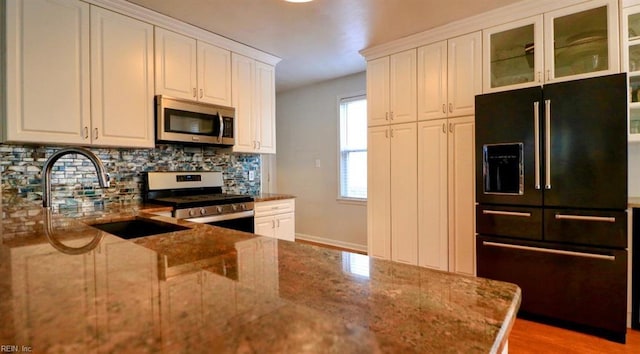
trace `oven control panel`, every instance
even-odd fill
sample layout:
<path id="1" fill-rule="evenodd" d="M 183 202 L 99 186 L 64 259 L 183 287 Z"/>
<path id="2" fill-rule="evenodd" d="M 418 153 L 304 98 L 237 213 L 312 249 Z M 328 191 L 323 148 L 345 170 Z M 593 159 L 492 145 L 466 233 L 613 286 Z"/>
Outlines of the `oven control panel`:
<path id="1" fill-rule="evenodd" d="M 236 213 L 253 210 L 254 206 L 254 202 L 244 202 L 240 203 L 234 203 L 218 205 L 205 206 L 188 208 L 176 209 L 173 216 L 179 219 L 185 219 L 219 215 Z"/>

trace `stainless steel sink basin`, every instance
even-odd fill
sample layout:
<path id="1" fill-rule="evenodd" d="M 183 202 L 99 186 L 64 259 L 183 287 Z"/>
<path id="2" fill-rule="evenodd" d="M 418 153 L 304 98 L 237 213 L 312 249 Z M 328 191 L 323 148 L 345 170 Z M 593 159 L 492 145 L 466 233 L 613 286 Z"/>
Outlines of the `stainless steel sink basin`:
<path id="1" fill-rule="evenodd" d="M 153 235 L 190 229 L 188 227 L 154 220 L 138 218 L 136 219 L 99 224 L 88 225 L 90 226 L 120 237 L 126 239 L 130 239 Z"/>

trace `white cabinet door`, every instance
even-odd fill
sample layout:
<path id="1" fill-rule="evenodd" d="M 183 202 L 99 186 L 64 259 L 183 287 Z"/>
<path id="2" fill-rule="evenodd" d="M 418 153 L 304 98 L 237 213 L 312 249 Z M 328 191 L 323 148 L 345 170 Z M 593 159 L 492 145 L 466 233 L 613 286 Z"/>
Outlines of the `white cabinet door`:
<path id="1" fill-rule="evenodd" d="M 90 17 L 88 4 L 74 0 L 49 1 L 45 0 L 7 0 L 6 5 L 6 57 L 7 103 L 6 141 L 21 142 L 87 144 L 89 141 L 84 129 L 90 125 L 90 69 L 89 35 Z"/>
<path id="2" fill-rule="evenodd" d="M 270 237 L 275 237 L 275 222 L 273 216 L 266 216 L 264 217 L 255 217 L 254 222 L 254 233 L 258 235 Z"/>
<path id="3" fill-rule="evenodd" d="M 274 216 L 276 227 L 276 231 L 275 238 L 291 241 L 295 240 L 295 213 L 287 213 Z"/>
<path id="4" fill-rule="evenodd" d="M 482 36 L 480 31 L 468 34 L 448 40 L 448 117 L 459 116 L 473 115 L 475 108 L 475 95 L 482 93 Z"/>
<path id="5" fill-rule="evenodd" d="M 255 133 L 257 144 L 257 152 L 262 153 L 276 153 L 275 114 L 275 71 L 274 67 L 260 62 L 256 62 L 255 67 L 255 84 L 256 90 L 254 103 Z"/>
<path id="6" fill-rule="evenodd" d="M 391 123 L 399 123 L 416 121 L 417 113 L 417 83 L 417 76 L 416 72 L 417 68 L 417 60 L 416 49 L 407 50 L 390 56 L 389 102 L 390 106 L 389 118 Z"/>
<path id="7" fill-rule="evenodd" d="M 418 265 L 445 271 L 448 270 L 448 142 L 448 119 L 441 119 L 418 123 L 418 239 Z"/>
<path id="8" fill-rule="evenodd" d="M 196 40 L 158 27 L 155 27 L 155 84 L 156 94 L 160 94 L 180 98 L 193 100 L 197 98 L 197 51 Z"/>
<path id="9" fill-rule="evenodd" d="M 90 131 L 92 144 L 97 145 L 140 147 L 155 147 L 154 120 L 153 49 L 153 26 L 143 22 L 97 7 L 91 7 L 91 89 L 92 125 L 86 129 Z"/>
<path id="10" fill-rule="evenodd" d="M 254 114 L 253 109 L 255 77 L 255 60 L 238 54 L 232 53 L 232 97 L 233 105 L 236 109 L 235 124 L 235 144 L 233 148 L 233 152 L 255 152 L 256 144 L 253 134 L 253 130 Z"/>
<path id="11" fill-rule="evenodd" d="M 475 183 L 474 174 L 475 170 L 474 155 L 474 117 L 462 117 L 449 120 L 449 174 L 449 271 L 471 275 L 475 275 Z"/>
<path id="12" fill-rule="evenodd" d="M 543 83 L 543 15 L 538 15 L 483 30 L 483 93 L 515 89 L 540 85 Z"/>
<path id="13" fill-rule="evenodd" d="M 555 82 L 571 80 L 616 73 L 619 72 L 618 0 L 594 0 L 561 9 L 544 14 L 545 68 L 545 82 Z"/>
<path id="14" fill-rule="evenodd" d="M 418 48 L 417 84 L 418 106 L 418 120 L 426 120 L 443 118 L 447 118 L 447 41 L 443 41 Z"/>
<path id="15" fill-rule="evenodd" d="M 389 129 L 386 125 L 379 127 L 373 127 L 368 129 L 368 171 L 367 175 L 369 192 L 367 200 L 367 224 L 368 246 L 368 255 L 374 257 L 386 259 L 391 259 L 391 221 L 390 217 L 391 209 L 391 177 L 390 173 L 391 169 L 391 165 Z"/>
<path id="16" fill-rule="evenodd" d="M 388 124 L 389 116 L 389 90 L 390 86 L 389 77 L 389 57 L 378 58 L 367 62 L 366 76 L 367 96 L 367 104 L 368 126 L 374 126 Z"/>
<path id="17" fill-rule="evenodd" d="M 418 225 L 417 212 L 417 123 L 406 123 L 404 124 L 390 126 L 391 144 L 390 148 L 391 170 L 391 186 L 390 190 L 391 196 L 391 241 L 392 260 L 412 264 L 417 264 L 418 259 L 418 235 L 417 231 Z"/>
<path id="18" fill-rule="evenodd" d="M 231 106 L 231 52 L 204 42 L 197 41 L 197 66 L 198 101 L 227 106 Z"/>

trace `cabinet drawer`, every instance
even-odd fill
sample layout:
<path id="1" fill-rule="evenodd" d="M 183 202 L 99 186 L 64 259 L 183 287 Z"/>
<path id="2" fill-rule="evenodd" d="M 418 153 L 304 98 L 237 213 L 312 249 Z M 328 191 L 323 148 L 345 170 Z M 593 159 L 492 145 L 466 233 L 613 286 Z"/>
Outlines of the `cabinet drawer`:
<path id="1" fill-rule="evenodd" d="M 627 248 L 627 213 L 624 211 L 593 211 L 558 209 L 547 209 L 544 216 L 545 240 L 549 241 L 567 243 L 607 247 L 612 247 Z"/>
<path id="2" fill-rule="evenodd" d="M 285 213 L 294 212 L 295 210 L 295 199 L 283 199 L 281 200 L 277 200 L 262 202 L 256 202 L 254 206 L 255 217 L 267 216 Z"/>
<path id="3" fill-rule="evenodd" d="M 591 247 L 583 247 L 528 241 L 513 241 L 505 242 L 501 238 L 477 236 L 477 276 L 514 283 L 522 289 L 521 313 L 541 316 L 559 321 L 572 323 L 615 340 L 623 340 L 626 329 L 626 302 L 627 252 L 623 250 L 615 250 Z"/>
<path id="4" fill-rule="evenodd" d="M 495 206 L 480 205 L 476 207 L 477 233 L 481 234 L 503 236 L 518 238 L 537 240 L 542 240 L 542 209 L 530 208 Z"/>

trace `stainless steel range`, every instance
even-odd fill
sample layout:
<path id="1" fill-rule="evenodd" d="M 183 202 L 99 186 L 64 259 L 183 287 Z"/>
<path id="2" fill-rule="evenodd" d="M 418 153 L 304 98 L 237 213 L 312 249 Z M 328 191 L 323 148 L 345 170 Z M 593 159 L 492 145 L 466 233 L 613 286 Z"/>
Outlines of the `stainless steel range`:
<path id="1" fill-rule="evenodd" d="M 222 193 L 223 180 L 221 172 L 210 172 L 206 171 L 196 172 L 187 171 L 185 172 L 148 172 L 145 177 L 145 189 L 144 198 L 146 202 L 172 206 L 171 216 L 177 218 L 199 223 L 205 223 L 247 232 L 254 232 L 254 205 L 252 196 Z"/>

